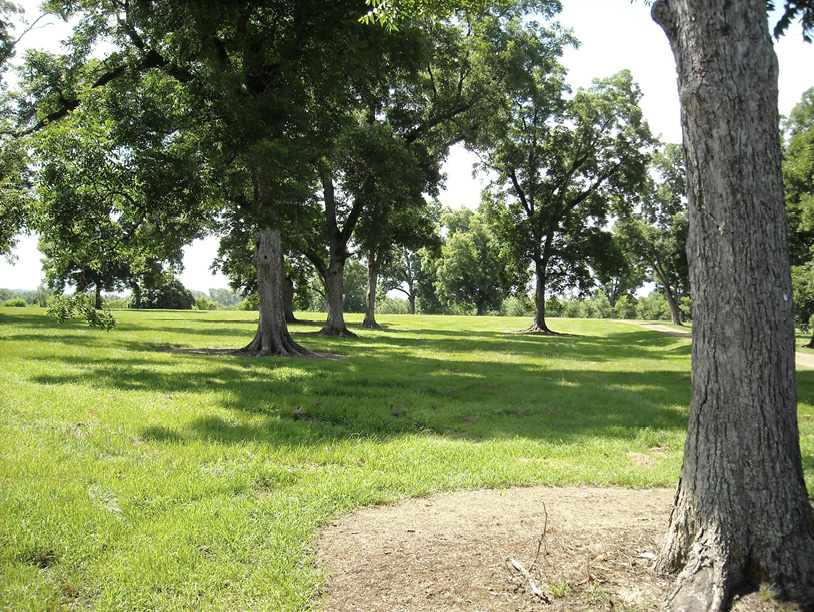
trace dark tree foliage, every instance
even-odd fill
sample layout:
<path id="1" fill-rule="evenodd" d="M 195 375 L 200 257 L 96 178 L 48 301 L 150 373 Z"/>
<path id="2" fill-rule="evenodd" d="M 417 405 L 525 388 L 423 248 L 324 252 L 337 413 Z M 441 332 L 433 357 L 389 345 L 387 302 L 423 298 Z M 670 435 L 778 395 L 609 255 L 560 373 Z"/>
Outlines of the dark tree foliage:
<path id="1" fill-rule="evenodd" d="M 513 288 L 523 282 L 518 280 L 511 262 L 506 256 L 483 214 L 464 208 L 459 210 L 446 210 L 442 217 L 442 224 L 448 232 L 441 248 L 440 258 L 435 269 L 435 286 L 439 299 L 448 306 L 469 309 L 474 308 L 477 315 L 485 315 L 488 310 L 497 309 Z"/>
<path id="2" fill-rule="evenodd" d="M 175 83 L 156 71 L 145 76 L 125 97 L 115 87 L 88 93 L 81 107 L 62 120 L 39 131 L 33 141 L 38 166 L 38 203 L 34 224 L 41 236 L 40 249 L 44 254 L 46 276 L 51 288 L 61 291 L 69 283 L 82 292 L 94 286 L 99 305 L 101 291 L 119 290 L 132 284 L 137 277 L 163 263 L 177 267 L 181 262 L 183 245 L 202 234 L 211 211 L 208 167 L 200 154 L 196 135 L 185 127 L 191 120 L 185 98 Z"/>
<path id="3" fill-rule="evenodd" d="M 140 292 L 140 298 L 138 303 L 132 300 L 129 305 L 130 308 L 151 309 L 191 309 L 195 304 L 195 297 L 175 276 L 163 276 L 155 286 L 146 288 Z"/>

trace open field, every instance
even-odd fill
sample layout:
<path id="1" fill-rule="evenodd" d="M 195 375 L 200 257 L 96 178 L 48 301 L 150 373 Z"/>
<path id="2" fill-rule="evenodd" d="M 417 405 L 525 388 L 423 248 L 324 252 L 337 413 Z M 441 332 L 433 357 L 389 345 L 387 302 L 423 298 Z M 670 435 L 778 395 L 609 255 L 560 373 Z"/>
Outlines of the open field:
<path id="1" fill-rule="evenodd" d="M 166 348 L 239 348 L 253 337 L 256 313 L 225 311 L 119 311 L 120 328 L 108 334 L 73 321 L 58 329 L 38 308 L 0 309 L 0 596 L 1 609 L 152 609 L 305 610 L 321 584 L 311 548 L 318 528 L 340 514 L 360 506 L 443 490 L 540 484 L 567 485 L 674 486 L 680 466 L 690 389 L 689 341 L 619 321 L 551 320 L 552 328 L 575 335 L 551 338 L 503 333 L 529 325 L 527 319 L 380 315 L 385 331 L 358 330 L 359 339 L 339 339 L 310 335 L 315 325 L 294 325 L 295 339 L 312 349 L 346 356 L 331 360 L 286 360 L 173 353 Z M 814 491 L 814 370 L 799 371 L 801 441 L 809 491 Z"/>

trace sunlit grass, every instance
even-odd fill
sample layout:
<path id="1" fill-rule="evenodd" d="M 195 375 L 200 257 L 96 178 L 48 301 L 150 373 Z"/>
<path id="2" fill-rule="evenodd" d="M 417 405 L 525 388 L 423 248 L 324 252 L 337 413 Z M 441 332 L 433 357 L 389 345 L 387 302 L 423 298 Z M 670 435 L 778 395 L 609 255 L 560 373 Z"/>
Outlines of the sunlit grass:
<path id="1" fill-rule="evenodd" d="M 311 335 L 316 325 L 294 325 L 295 339 L 311 349 L 345 356 L 335 360 L 293 360 L 178 354 L 165 349 L 241 347 L 253 337 L 256 312 L 117 312 L 120 328 L 112 333 L 87 329 L 77 321 L 58 328 L 36 308 L 0 310 L 0 608 L 41 610 L 54 608 L 284 610 L 306 610 L 320 583 L 310 548 L 317 529 L 338 514 L 365 505 L 447 489 L 540 484 L 592 484 L 642 487 L 675 485 L 680 467 L 690 390 L 689 341 L 617 321 L 551 320 L 552 328 L 574 335 L 557 337 L 526 336 L 506 333 L 529 325 L 525 319 L 380 315 L 386 329 L 376 332 L 358 329 L 359 339 L 337 339 Z M 801 435 L 808 486 L 814 490 L 814 372 L 799 373 Z"/>

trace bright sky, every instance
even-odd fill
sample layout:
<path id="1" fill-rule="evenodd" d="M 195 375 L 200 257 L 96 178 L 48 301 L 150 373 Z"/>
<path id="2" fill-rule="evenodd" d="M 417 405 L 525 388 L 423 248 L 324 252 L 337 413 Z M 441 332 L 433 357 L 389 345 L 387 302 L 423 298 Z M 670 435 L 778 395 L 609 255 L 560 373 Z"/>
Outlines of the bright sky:
<path id="1" fill-rule="evenodd" d="M 569 71 L 569 81 L 573 89 L 589 86 L 593 78 L 609 76 L 623 69 L 629 69 L 643 91 L 641 106 L 653 132 L 667 142 L 681 142 L 680 112 L 675 77 L 675 65 L 667 39 L 660 28 L 651 20 L 648 7 L 643 1 L 617 0 L 563 0 L 564 8 L 559 19 L 563 25 L 572 29 L 582 44 L 579 49 L 567 51 L 562 61 Z M 799 27 L 791 29 L 775 46 L 780 65 L 779 100 L 780 113 L 787 115 L 806 90 L 814 85 L 814 45 L 803 43 Z M 455 207 L 478 205 L 483 181 L 472 177 L 472 166 L 477 159 L 461 147 L 455 147 L 443 168 L 447 175 L 446 188 L 440 198 L 443 204 Z M 0 288 L 33 289 L 43 280 L 35 237 L 22 236 L 15 252 L 17 259 L 15 266 L 0 259 Z M 229 285 L 225 277 L 212 274 L 209 268 L 217 250 L 217 239 L 209 238 L 194 243 L 185 249 L 185 269 L 180 281 L 189 289 L 205 290 Z M 25 38 L 28 46 L 59 51 L 53 44 L 62 36 L 57 25 L 37 29 Z M 27 8 L 28 15 L 36 16 L 37 0 L 17 0 Z"/>

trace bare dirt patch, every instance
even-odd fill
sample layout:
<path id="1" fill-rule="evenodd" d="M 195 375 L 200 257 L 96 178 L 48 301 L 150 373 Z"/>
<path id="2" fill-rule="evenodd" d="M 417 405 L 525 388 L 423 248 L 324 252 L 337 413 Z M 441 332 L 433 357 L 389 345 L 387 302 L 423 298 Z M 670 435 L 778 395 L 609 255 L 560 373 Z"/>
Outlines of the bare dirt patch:
<path id="1" fill-rule="evenodd" d="M 319 535 L 317 559 L 327 578 L 320 599 L 314 602 L 315 609 L 334 612 L 359 611 L 473 612 L 480 611 L 656 611 L 672 580 L 652 573 L 653 558 L 665 530 L 673 497 L 673 489 L 632 490 L 617 488 L 551 488 L 537 487 L 505 490 L 463 491 L 364 509 L 336 520 Z M 732 609 L 742 612 L 760 612 L 786 609 L 754 593 L 737 601 Z M 514 564 L 524 568 L 548 601 L 536 595 L 527 577 Z"/>

